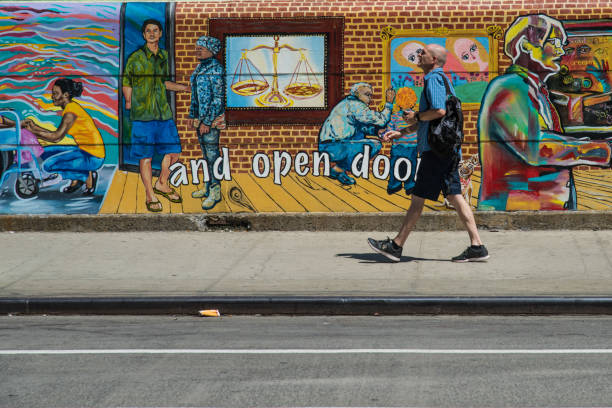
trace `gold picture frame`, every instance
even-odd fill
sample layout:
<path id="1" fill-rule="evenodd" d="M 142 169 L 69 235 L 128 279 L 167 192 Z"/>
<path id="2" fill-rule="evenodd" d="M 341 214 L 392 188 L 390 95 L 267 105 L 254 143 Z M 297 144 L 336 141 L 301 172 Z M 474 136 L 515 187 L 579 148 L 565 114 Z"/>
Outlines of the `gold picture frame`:
<path id="1" fill-rule="evenodd" d="M 381 32 L 381 37 L 383 44 L 383 84 L 385 88 L 392 87 L 397 90 L 403 87 L 413 88 L 418 98 L 422 91 L 424 83 L 422 71 L 416 66 L 416 57 L 420 48 L 427 44 L 435 43 L 443 46 L 449 51 L 444 70 L 454 87 L 464 110 L 478 110 L 489 81 L 498 75 L 498 36 L 494 35 L 493 30 L 451 30 L 447 29 L 427 30 L 397 30 L 391 27 L 385 27 Z"/>

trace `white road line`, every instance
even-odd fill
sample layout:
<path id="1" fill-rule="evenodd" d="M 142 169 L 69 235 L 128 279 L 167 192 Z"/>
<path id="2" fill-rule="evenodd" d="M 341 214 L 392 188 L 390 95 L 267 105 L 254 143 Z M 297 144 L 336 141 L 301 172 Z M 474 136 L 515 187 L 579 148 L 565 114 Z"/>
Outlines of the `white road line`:
<path id="1" fill-rule="evenodd" d="M 231 354 L 259 354 L 263 355 L 280 354 L 433 354 L 452 354 L 501 355 L 512 354 L 516 355 L 525 354 L 612 354 L 612 349 L 69 349 L 65 350 L 41 349 L 31 350 L 0 350 L 0 355 L 80 355 L 113 354 Z"/>

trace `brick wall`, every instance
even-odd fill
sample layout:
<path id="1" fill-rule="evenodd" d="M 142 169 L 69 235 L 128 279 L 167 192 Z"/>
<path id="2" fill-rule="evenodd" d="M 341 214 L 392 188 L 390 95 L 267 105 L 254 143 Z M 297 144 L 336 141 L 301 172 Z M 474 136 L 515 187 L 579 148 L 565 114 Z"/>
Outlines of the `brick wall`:
<path id="1" fill-rule="evenodd" d="M 331 1 L 326 0 L 256 1 L 231 0 L 227 1 L 191 3 L 176 3 L 176 63 L 178 80 L 187 81 L 197 63 L 193 51 L 197 37 L 207 34 L 207 18 L 294 18 L 320 16 L 343 16 L 345 20 L 344 45 L 344 83 L 346 88 L 356 82 L 364 81 L 373 84 L 378 103 L 382 100 L 384 92 L 382 81 L 382 41 L 379 35 L 383 27 L 390 26 L 401 30 L 462 29 L 483 29 L 495 24 L 505 30 L 517 16 L 536 13 L 543 13 L 560 20 L 580 20 L 609 18 L 612 14 L 612 2 L 595 0 L 578 2 L 566 0 L 512 1 L 496 0 L 465 0 L 460 2 L 439 0 L 403 1 L 380 0 L 374 1 Z M 300 151 L 310 152 L 315 151 L 319 126 L 303 126 L 274 125 L 231 127 L 221 133 L 221 145 L 231 148 L 232 171 L 248 171 L 251 167 L 251 157 L 257 152 L 269 153 L 276 149 L 286 150 L 294 154 Z M 195 132 L 191 127 L 188 117 L 189 95 L 179 94 L 177 98 L 178 124 L 183 143 L 183 160 L 202 157 Z M 477 111 L 467 111 L 465 117 L 466 142 L 463 153 L 477 154 L 476 133 Z M 503 41 L 499 41 L 499 69 L 502 73 L 509 65 L 509 59 L 502 53 Z"/>

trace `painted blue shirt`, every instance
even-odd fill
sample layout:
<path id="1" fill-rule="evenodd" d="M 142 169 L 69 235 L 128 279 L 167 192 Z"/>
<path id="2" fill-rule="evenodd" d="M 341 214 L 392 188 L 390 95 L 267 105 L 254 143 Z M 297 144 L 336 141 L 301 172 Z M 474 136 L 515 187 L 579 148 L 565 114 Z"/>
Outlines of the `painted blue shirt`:
<path id="1" fill-rule="evenodd" d="M 217 117 L 224 113 L 225 107 L 225 91 L 224 82 L 225 72 L 223 66 L 217 59 L 211 57 L 201 61 L 194 71 L 190 80 L 192 89 L 191 102 L 189 114 L 189 118 L 196 118 L 209 127 Z"/>
<path id="2" fill-rule="evenodd" d="M 446 89 L 442 75 L 444 75 L 442 68 L 438 67 L 429 72 L 423 79 L 429 84 L 426 86 L 427 99 L 422 92 L 419 101 L 419 112 L 424 112 L 433 109 L 446 109 L 446 101 L 447 97 L 446 93 Z M 420 121 L 417 132 L 417 150 L 420 153 L 430 150 L 427 140 L 428 139 L 429 121 Z M 452 93 L 455 95 L 455 93 L 451 82 L 449 80 L 449 85 Z"/>
<path id="3" fill-rule="evenodd" d="M 371 109 L 363 102 L 353 95 L 349 95 L 342 100 L 334 107 L 322 126 L 319 135 L 319 142 L 330 141 L 340 141 L 346 139 L 363 139 L 367 135 L 375 135 L 378 129 L 382 128 L 389 122 L 393 106 L 391 103 L 386 103 L 384 109 L 380 112 Z"/>

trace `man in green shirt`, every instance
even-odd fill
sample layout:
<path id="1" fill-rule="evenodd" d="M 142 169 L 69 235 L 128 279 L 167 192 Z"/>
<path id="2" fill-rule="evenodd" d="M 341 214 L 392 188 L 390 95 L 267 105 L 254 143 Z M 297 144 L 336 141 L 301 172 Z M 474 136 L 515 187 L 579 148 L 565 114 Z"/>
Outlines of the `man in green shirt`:
<path id="1" fill-rule="evenodd" d="M 131 150 L 132 155 L 139 160 L 140 175 L 146 192 L 146 205 L 148 210 L 154 212 L 162 211 L 162 205 L 155 194 L 160 195 L 175 203 L 179 203 L 183 200 L 168 183 L 169 167 L 178 160 L 181 149 L 179 136 L 166 95 L 166 90 L 190 92 L 190 86 L 171 82 L 167 51 L 159 47 L 159 42 L 162 36 L 162 24 L 156 20 L 150 19 L 143 22 L 142 29 L 145 45 L 130 55 L 125 66 L 122 87 L 126 103 L 126 109 L 130 111 L 130 120 L 132 121 Z M 160 175 L 154 186 L 152 180 L 152 158 L 156 152 L 163 156 Z"/>

